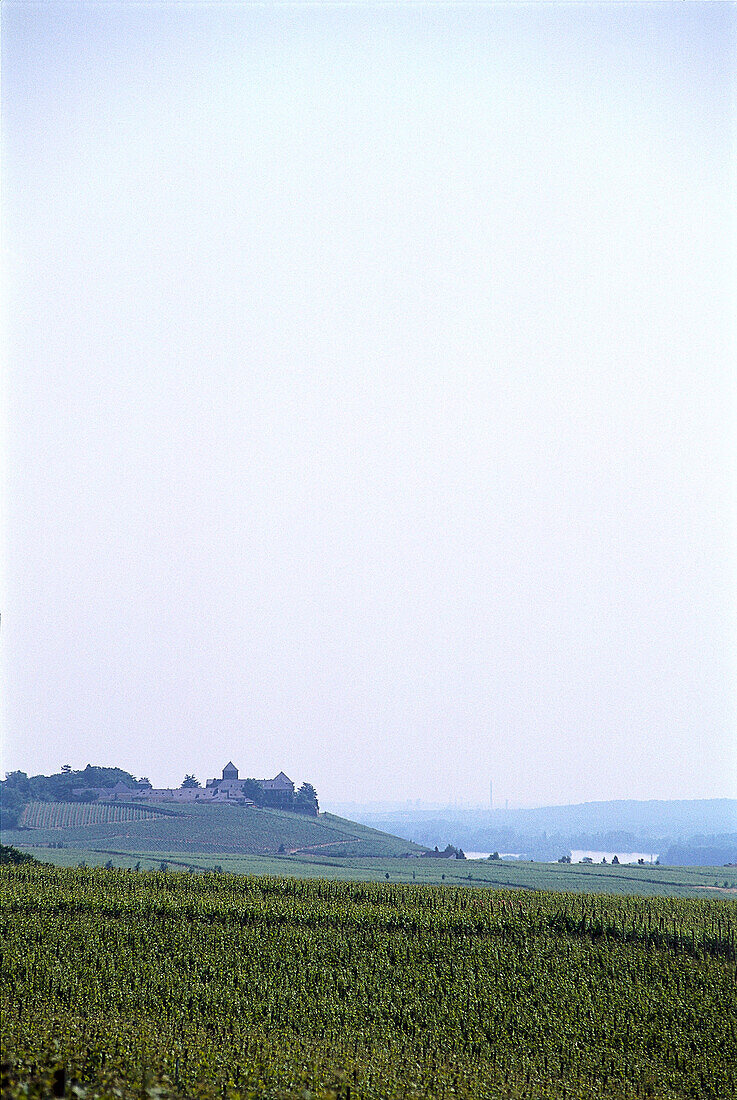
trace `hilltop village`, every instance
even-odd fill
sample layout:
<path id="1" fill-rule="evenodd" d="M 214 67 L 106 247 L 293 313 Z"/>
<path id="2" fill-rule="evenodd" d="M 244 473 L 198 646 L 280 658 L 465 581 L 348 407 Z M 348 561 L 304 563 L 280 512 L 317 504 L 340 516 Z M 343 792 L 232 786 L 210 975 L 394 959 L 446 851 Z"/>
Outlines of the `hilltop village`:
<path id="1" fill-rule="evenodd" d="M 72 794 L 83 801 L 95 800 L 133 802 L 224 804 L 281 809 L 318 815 L 317 795 L 311 784 L 306 783 L 297 791 L 294 782 L 281 770 L 273 779 L 240 778 L 238 769 L 230 760 L 223 769 L 221 778 L 208 779 L 204 788 L 194 776 L 186 775 L 180 788 L 154 788 L 148 779 L 132 780 L 119 780 L 112 786 L 96 787 L 74 787 Z"/>
<path id="2" fill-rule="evenodd" d="M 305 782 L 297 790 L 293 781 L 281 770 L 273 779 L 240 778 L 238 769 L 230 760 L 223 769 L 221 777 L 208 780 L 204 787 L 194 775 L 186 775 L 178 788 L 154 788 L 147 778 L 137 778 L 120 768 L 87 765 L 83 770 L 75 770 L 65 764 L 59 773 L 49 776 L 40 775 L 30 776 L 21 771 L 8 772 L 0 787 L 0 820 L 4 829 L 14 828 L 26 804 L 32 801 L 77 802 L 110 802 L 143 804 L 182 803 L 213 806 L 222 805 L 283 810 L 314 816 L 319 814 L 317 793 L 311 783 Z"/>

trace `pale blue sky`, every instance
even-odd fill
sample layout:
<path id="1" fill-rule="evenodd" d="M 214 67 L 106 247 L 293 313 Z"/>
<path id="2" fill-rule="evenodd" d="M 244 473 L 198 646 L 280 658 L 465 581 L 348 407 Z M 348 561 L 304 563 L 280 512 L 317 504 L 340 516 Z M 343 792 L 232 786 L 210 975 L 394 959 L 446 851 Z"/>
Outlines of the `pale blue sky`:
<path id="1" fill-rule="evenodd" d="M 515 804 L 622 798 L 735 796 L 735 234 L 733 221 L 736 11 L 733 5 L 286 5 L 21 3 L 3 2 L 3 207 L 6 286 L 6 562 L 2 617 L 5 686 L 3 767 L 36 771 L 113 762 L 168 785 L 193 770 L 204 780 L 232 757 L 244 773 L 312 779 L 325 800 L 416 798 L 484 801 L 492 777 L 497 798 Z"/>

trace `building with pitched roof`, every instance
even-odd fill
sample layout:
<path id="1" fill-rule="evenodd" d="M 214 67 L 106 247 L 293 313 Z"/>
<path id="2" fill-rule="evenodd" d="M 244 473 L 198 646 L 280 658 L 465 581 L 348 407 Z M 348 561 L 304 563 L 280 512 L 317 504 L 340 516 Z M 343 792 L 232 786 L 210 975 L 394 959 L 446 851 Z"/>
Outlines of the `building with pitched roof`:
<path id="1" fill-rule="evenodd" d="M 293 805 L 295 789 L 293 781 L 282 770 L 272 779 L 259 779 L 255 780 L 263 792 L 263 804 L 270 807 L 291 809 Z M 244 797 L 243 788 L 250 781 L 240 779 L 238 769 L 230 760 L 222 772 L 222 779 L 215 778 L 207 781 L 206 790 L 216 792 L 231 798 Z"/>
<path id="2" fill-rule="evenodd" d="M 252 783 L 257 783 L 263 793 L 258 803 L 272 808 L 293 809 L 295 792 L 294 782 L 282 770 L 272 779 L 249 780 L 239 778 L 239 770 L 230 760 L 222 770 L 222 777 L 208 780 L 204 788 L 191 786 L 179 788 L 155 789 L 146 781 L 137 782 L 135 787 L 131 787 L 120 781 L 113 788 L 75 789 L 75 794 L 89 798 L 118 801 L 162 801 L 234 804 L 255 806 L 255 801 L 244 792 L 250 787 L 250 794 L 254 793 Z"/>
<path id="3" fill-rule="evenodd" d="M 267 779 L 257 780 L 265 795 L 265 804 L 279 807 L 291 807 L 294 799 L 294 782 L 281 770 L 274 779 Z"/>

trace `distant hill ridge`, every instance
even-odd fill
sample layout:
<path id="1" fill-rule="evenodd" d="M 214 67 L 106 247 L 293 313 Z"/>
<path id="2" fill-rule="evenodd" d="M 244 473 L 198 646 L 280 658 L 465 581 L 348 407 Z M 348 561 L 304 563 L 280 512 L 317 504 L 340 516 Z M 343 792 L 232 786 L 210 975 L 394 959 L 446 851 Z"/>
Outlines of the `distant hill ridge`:
<path id="1" fill-rule="evenodd" d="M 204 788 L 194 775 L 186 774 L 179 788 L 154 788 L 146 776 L 140 779 L 120 768 L 88 765 L 82 770 L 74 770 L 67 764 L 57 774 L 28 776 L 24 771 L 9 772 L 4 782 L 0 783 L 0 827 L 7 829 L 21 825 L 25 807 L 31 802 L 93 803 L 110 801 L 139 803 L 144 805 L 178 803 L 234 804 L 274 808 L 315 816 L 319 813 L 317 793 L 312 785 L 305 781 L 297 791 L 292 780 L 281 770 L 273 779 L 239 778 L 239 771 L 231 760 L 222 769 L 222 777 L 209 779 Z"/>
<path id="2" fill-rule="evenodd" d="M 376 812 L 353 807 L 352 814 L 357 820 L 430 846 L 451 843 L 469 851 L 499 851 L 542 860 L 554 859 L 575 849 L 656 852 L 664 861 L 682 864 L 716 865 L 737 860 L 737 799 L 696 800 L 620 800 L 511 810 L 469 809 L 422 810 L 416 809 Z"/>
<path id="3" fill-rule="evenodd" d="M 434 819 L 481 824 L 502 824 L 508 827 L 535 827 L 547 832 L 554 826 L 580 828 L 601 827 L 634 830 L 652 829 L 658 834 L 665 828 L 674 835 L 690 835 L 694 830 L 737 831 L 737 799 L 720 798 L 693 800 L 611 800 L 515 809 L 464 808 L 448 807 L 440 809 L 402 808 L 375 810 L 369 806 L 351 805 L 350 809 L 362 820 L 370 818 L 374 820 L 395 819 L 418 821 Z"/>

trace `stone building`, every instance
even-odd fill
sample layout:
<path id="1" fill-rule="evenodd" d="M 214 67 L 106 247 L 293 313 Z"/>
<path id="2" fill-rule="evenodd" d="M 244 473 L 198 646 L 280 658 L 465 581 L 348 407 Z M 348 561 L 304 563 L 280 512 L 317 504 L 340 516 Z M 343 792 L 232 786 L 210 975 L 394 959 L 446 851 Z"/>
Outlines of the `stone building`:
<path id="1" fill-rule="evenodd" d="M 190 787 L 155 789 L 148 783 L 138 782 L 134 788 L 120 782 L 113 788 L 76 789 L 74 793 L 83 797 L 108 801 L 165 802 L 215 804 L 232 804 L 255 806 L 254 800 L 246 795 L 244 789 L 250 781 L 239 778 L 238 768 L 230 760 L 223 769 L 221 778 L 208 779 L 205 787 Z M 282 770 L 274 779 L 255 780 L 263 792 L 263 804 L 273 808 L 292 809 L 294 801 L 294 784 Z"/>

